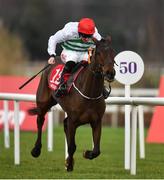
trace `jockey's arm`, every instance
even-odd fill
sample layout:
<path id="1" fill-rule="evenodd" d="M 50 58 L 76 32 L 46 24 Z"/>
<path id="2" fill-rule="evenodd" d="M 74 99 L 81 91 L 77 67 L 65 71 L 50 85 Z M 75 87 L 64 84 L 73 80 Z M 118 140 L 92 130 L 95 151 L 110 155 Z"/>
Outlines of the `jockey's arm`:
<path id="1" fill-rule="evenodd" d="M 72 24 L 71 23 L 67 23 L 64 27 L 64 28 L 56 32 L 54 35 L 50 36 L 50 37 L 48 41 L 48 48 L 47 50 L 50 56 L 49 60 L 48 61 L 49 64 L 54 64 L 55 62 L 56 50 L 56 46 L 57 44 L 65 41 L 69 39 L 71 39 L 72 34 L 71 30 L 72 32 L 72 27 L 71 29 Z"/>
<path id="2" fill-rule="evenodd" d="M 53 64 L 55 63 L 56 49 L 56 45 L 59 43 L 64 41 L 62 30 L 57 31 L 54 35 L 50 36 L 50 37 L 48 41 L 48 48 L 47 50 L 50 56 L 50 59 L 49 57 L 48 62 L 49 64 Z"/>

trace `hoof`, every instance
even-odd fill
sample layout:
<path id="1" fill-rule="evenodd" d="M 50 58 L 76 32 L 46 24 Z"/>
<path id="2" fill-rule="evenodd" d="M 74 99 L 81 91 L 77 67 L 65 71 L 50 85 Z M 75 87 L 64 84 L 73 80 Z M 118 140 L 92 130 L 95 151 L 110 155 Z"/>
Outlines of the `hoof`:
<path id="1" fill-rule="evenodd" d="M 41 148 L 34 147 L 31 152 L 31 155 L 36 158 L 40 156 L 41 152 Z"/>
<path id="2" fill-rule="evenodd" d="M 100 151 L 95 152 L 87 150 L 88 151 L 84 151 L 83 156 L 84 158 L 92 160 L 93 159 L 100 155 Z"/>
<path id="3" fill-rule="evenodd" d="M 69 172 L 73 171 L 73 166 L 69 167 L 68 165 L 67 170 L 67 172 Z"/>
<path id="4" fill-rule="evenodd" d="M 74 159 L 72 163 L 69 163 L 68 160 L 68 158 L 65 162 L 65 167 L 67 171 L 68 172 L 69 172 L 73 171 L 74 161 Z"/>
<path id="5" fill-rule="evenodd" d="M 86 150 L 88 151 L 84 151 L 83 153 L 83 157 L 87 159 L 91 159 L 89 160 L 93 159 L 93 155 L 92 151 Z"/>

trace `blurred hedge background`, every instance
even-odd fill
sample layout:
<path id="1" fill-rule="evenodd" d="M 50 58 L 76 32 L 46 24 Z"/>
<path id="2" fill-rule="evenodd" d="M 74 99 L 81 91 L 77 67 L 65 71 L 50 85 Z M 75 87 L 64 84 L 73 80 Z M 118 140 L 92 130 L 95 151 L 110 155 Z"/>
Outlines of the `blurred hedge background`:
<path id="1" fill-rule="evenodd" d="M 164 57 L 164 0 L 106 0 L 102 1 L 96 0 L 85 0 L 81 1 L 77 0 L 0 0 L 0 63 L 1 61 L 0 70 L 0 75 L 6 75 L 10 74 L 21 75 L 32 75 L 38 71 L 46 62 L 48 57 L 47 50 L 47 44 L 49 36 L 53 34 L 64 26 L 68 21 L 77 21 L 83 17 L 88 17 L 93 18 L 99 31 L 102 36 L 110 35 L 112 36 L 113 46 L 117 53 L 126 50 L 130 50 L 139 54 L 145 62 L 145 73 L 143 79 L 135 86 L 142 87 L 158 88 L 159 78 L 163 73 Z M 60 46 L 58 46 L 57 51 L 60 55 Z M 117 86 L 117 83 L 113 84 Z"/>

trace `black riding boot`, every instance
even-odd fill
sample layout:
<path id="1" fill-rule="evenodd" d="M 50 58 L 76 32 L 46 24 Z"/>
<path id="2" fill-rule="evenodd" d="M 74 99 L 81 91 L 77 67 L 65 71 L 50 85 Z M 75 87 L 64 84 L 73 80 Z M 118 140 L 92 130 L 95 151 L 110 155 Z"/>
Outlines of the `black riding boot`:
<path id="1" fill-rule="evenodd" d="M 59 87 L 55 95 L 55 97 L 61 97 L 67 94 L 67 81 L 70 75 L 73 68 L 75 67 L 76 63 L 72 61 L 70 61 L 66 63 L 61 75 Z"/>

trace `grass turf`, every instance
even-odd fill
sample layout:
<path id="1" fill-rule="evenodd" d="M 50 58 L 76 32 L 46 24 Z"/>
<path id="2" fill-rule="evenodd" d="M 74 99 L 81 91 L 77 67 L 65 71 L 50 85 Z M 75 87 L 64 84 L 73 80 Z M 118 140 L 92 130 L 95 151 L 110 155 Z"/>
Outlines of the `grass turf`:
<path id="1" fill-rule="evenodd" d="M 151 179 L 164 178 L 164 144 L 146 144 L 146 159 L 143 160 L 139 159 L 139 153 L 137 153 L 137 176 L 130 175 L 130 171 L 124 170 L 124 128 L 117 128 L 115 129 L 107 127 L 103 127 L 102 131 L 101 144 L 101 155 L 93 160 L 88 160 L 83 158 L 82 155 L 83 151 L 87 149 L 91 149 L 92 145 L 91 134 L 91 128 L 87 126 L 83 126 L 77 129 L 76 138 L 77 149 L 74 156 L 75 162 L 74 171 L 69 173 L 65 171 L 64 164 L 64 133 L 63 128 L 59 126 L 54 128 L 54 152 L 47 152 L 47 134 L 45 131 L 43 134 L 43 140 L 42 153 L 40 157 L 35 159 L 31 156 L 30 152 L 35 142 L 36 134 L 29 132 L 21 132 L 20 136 L 21 150 L 21 165 L 14 165 L 13 137 L 13 132 L 10 133 L 11 148 L 7 149 L 4 148 L 3 132 L 0 132 L 0 178 L 2 179 L 7 178 L 12 179 L 16 178 L 17 179 L 39 179 L 63 179 L 67 178 L 74 179 L 118 179 L 131 179 L 133 178 L 138 179 L 143 179 L 147 178 Z"/>

